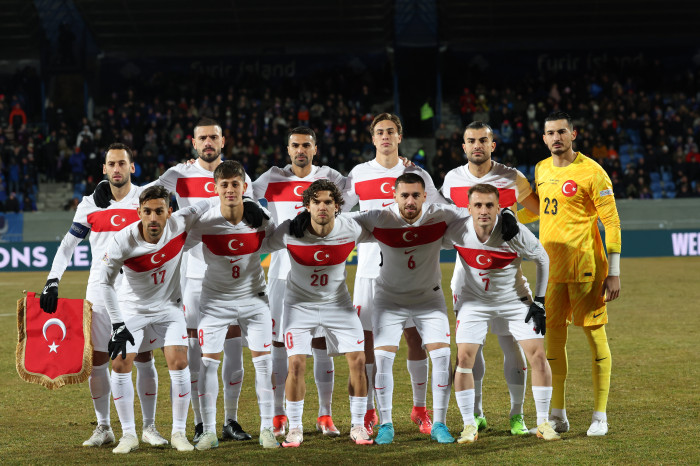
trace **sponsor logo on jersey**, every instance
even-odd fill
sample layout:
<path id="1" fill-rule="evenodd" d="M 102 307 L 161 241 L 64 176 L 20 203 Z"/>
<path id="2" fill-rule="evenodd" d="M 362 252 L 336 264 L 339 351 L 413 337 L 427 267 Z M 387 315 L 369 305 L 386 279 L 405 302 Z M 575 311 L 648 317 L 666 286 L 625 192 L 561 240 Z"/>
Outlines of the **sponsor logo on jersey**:
<path id="1" fill-rule="evenodd" d="M 394 190 L 394 186 L 396 179 L 395 177 L 387 177 L 370 180 L 355 182 L 355 191 L 361 200 L 393 199 Z"/>
<path id="2" fill-rule="evenodd" d="M 471 187 L 454 187 L 450 189 L 450 199 L 459 207 L 466 208 L 469 204 L 468 193 Z M 498 188 L 499 194 L 499 203 L 501 208 L 506 208 L 511 206 L 516 203 L 516 193 L 515 189 L 502 188 Z"/>
<path id="3" fill-rule="evenodd" d="M 157 252 L 130 258 L 124 261 L 124 266 L 136 272 L 145 272 L 159 268 L 169 261 L 177 257 L 182 251 L 187 236 L 186 232 L 172 239 Z"/>
<path id="4" fill-rule="evenodd" d="M 376 239 L 390 247 L 401 248 L 409 248 L 423 245 L 431 243 L 435 241 L 441 240 L 447 227 L 446 223 L 443 221 L 435 224 L 404 228 L 375 228 L 372 232 Z"/>
<path id="5" fill-rule="evenodd" d="M 139 221 L 138 212 L 134 209 L 107 209 L 91 213 L 87 217 L 88 223 L 92 224 L 92 232 L 119 231 L 127 226 Z"/>
<path id="6" fill-rule="evenodd" d="M 269 202 L 300 202 L 302 198 L 302 194 L 311 184 L 311 182 L 299 181 L 287 181 L 285 182 L 269 183 L 264 195 L 264 197 Z"/>
<path id="7" fill-rule="evenodd" d="M 455 246 L 455 248 L 464 261 L 470 266 L 476 269 L 486 270 L 489 269 L 501 269 L 509 265 L 514 260 L 517 258 L 517 253 L 513 252 L 508 252 L 488 250 L 467 248 L 463 247 Z"/>
<path id="8" fill-rule="evenodd" d="M 345 244 L 325 245 L 304 245 L 288 244 L 287 248 L 293 260 L 298 263 L 305 266 L 330 266 L 344 263 L 356 245 L 353 241 Z"/>
<path id="9" fill-rule="evenodd" d="M 178 178 L 176 184 L 176 191 L 179 196 L 183 198 L 208 198 L 218 196 L 215 192 L 215 184 L 212 177 L 190 177 L 188 178 Z"/>
<path id="10" fill-rule="evenodd" d="M 562 185 L 562 192 L 566 197 L 570 197 L 574 196 L 577 192 L 577 185 L 575 181 L 571 180 L 566 180 Z"/>
<path id="11" fill-rule="evenodd" d="M 260 249 L 262 242 L 265 237 L 265 231 L 260 232 L 236 234 L 208 235 L 202 235 L 202 241 L 213 254 L 221 256 L 237 256 L 250 254 L 254 253 Z"/>

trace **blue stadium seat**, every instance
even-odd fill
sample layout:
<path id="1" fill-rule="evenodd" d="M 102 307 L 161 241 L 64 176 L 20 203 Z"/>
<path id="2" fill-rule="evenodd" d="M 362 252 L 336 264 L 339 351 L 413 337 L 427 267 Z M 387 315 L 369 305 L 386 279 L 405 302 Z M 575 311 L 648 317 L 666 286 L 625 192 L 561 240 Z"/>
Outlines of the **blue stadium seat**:
<path id="1" fill-rule="evenodd" d="M 673 199 L 676 197 L 676 191 L 674 190 L 670 190 L 672 191 L 666 191 L 666 198 Z"/>
<path id="2" fill-rule="evenodd" d="M 619 155 L 621 165 L 623 169 L 625 168 L 627 164 L 631 162 L 631 156 L 627 153 L 622 153 L 622 151 Z"/>
<path id="3" fill-rule="evenodd" d="M 661 192 L 662 190 L 661 184 L 660 181 L 654 181 L 652 180 L 650 187 L 651 191 L 655 192 L 656 191 Z"/>
<path id="4" fill-rule="evenodd" d="M 517 168 L 517 170 L 524 174 L 523 175 L 527 176 L 528 170 L 528 166 L 526 165 L 518 165 Z"/>
<path id="5" fill-rule="evenodd" d="M 649 174 L 652 183 L 659 183 L 661 180 L 661 175 L 657 172 L 652 172 Z"/>
<path id="6" fill-rule="evenodd" d="M 662 199 L 663 197 L 663 193 L 660 191 L 653 191 L 652 194 L 653 199 Z"/>
<path id="7" fill-rule="evenodd" d="M 532 180 L 535 176 L 535 169 L 536 165 L 532 165 L 529 167 L 528 174 L 528 178 Z"/>
<path id="8" fill-rule="evenodd" d="M 630 151 L 631 145 L 627 144 L 621 144 L 619 147 L 619 154 L 621 155 L 623 154 L 628 155 Z"/>
<path id="9" fill-rule="evenodd" d="M 670 171 L 664 171 L 660 174 L 662 175 L 662 179 L 664 182 L 668 182 L 672 181 L 672 176 Z"/>

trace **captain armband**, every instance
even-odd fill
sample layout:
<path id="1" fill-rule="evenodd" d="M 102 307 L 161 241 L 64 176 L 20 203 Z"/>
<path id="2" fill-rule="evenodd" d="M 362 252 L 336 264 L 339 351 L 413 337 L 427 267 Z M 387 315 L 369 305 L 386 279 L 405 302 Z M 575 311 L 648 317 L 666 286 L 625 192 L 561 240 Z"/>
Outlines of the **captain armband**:
<path id="1" fill-rule="evenodd" d="M 472 369 L 470 368 L 464 368 L 457 366 L 456 371 L 458 373 L 472 374 Z"/>
<path id="2" fill-rule="evenodd" d="M 608 276 L 620 276 L 620 253 L 608 253 Z"/>
<path id="3" fill-rule="evenodd" d="M 71 225 L 69 232 L 74 236 L 78 238 L 83 239 L 87 236 L 90 231 L 90 228 L 82 224 L 75 222 Z"/>

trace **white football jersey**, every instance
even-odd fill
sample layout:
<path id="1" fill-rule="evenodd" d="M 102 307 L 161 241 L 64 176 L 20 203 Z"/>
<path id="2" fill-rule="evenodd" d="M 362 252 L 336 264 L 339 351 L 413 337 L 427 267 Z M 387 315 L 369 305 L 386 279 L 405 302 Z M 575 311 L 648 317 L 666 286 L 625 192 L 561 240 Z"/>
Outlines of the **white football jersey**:
<path id="1" fill-rule="evenodd" d="M 375 160 L 356 165 L 350 172 L 345 185 L 343 211 L 349 211 L 359 202 L 360 211 L 383 208 L 393 204 L 394 185 L 397 178 L 404 173 L 416 173 L 424 179 L 428 203 L 445 204 L 444 199 L 437 190 L 429 174 L 419 166 L 405 167 L 400 160 L 396 166 L 386 169 Z M 372 243 L 358 245 L 358 259 L 357 276 L 363 278 L 374 278 L 378 277 L 380 269 L 379 245 Z"/>
<path id="2" fill-rule="evenodd" d="M 283 168 L 273 167 L 263 174 L 253 182 L 253 193 L 255 199 L 266 199 L 268 203 L 267 207 L 270 212 L 275 223 L 280 225 L 284 220 L 293 219 L 304 207 L 302 201 L 302 194 L 315 180 L 327 179 L 334 183 L 342 191 L 345 185 L 345 177 L 335 170 L 326 166 L 313 166 L 310 174 L 302 178 L 295 175 L 289 165 Z M 289 255 L 284 251 L 277 251 L 272 253 L 268 276 L 277 279 L 286 279 L 290 269 Z"/>
<path id="3" fill-rule="evenodd" d="M 444 243 L 446 247 L 453 246 L 457 251 L 459 260 L 464 268 L 463 279 L 454 290 L 460 296 L 462 303 L 468 303 L 471 309 L 487 309 L 504 307 L 511 303 L 520 303 L 523 298 L 532 296 L 526 279 L 522 274 L 520 266 L 523 258 L 535 261 L 537 266 L 536 296 L 545 296 L 548 274 L 549 260 L 545 249 L 531 231 L 526 228 L 520 228 L 520 232 L 509 242 L 503 242 L 501 235 L 501 218 L 499 214 L 498 220 L 488 240 L 484 244 L 478 239 L 471 219 L 467 222 L 455 223 L 448 228 L 445 234 Z"/>
<path id="4" fill-rule="evenodd" d="M 115 235 L 102 259 L 100 279 L 105 305 L 113 323 L 123 321 L 122 313 L 137 314 L 156 314 L 170 311 L 173 306 L 181 307 L 180 277 L 180 261 L 187 236 L 187 231 L 209 206 L 208 201 L 179 210 L 168 219 L 162 235 L 156 244 L 148 243 L 141 235 L 140 230 L 141 222 L 136 222 Z M 123 282 L 118 296 L 113 286 L 122 269 L 124 276 Z"/>
<path id="5" fill-rule="evenodd" d="M 176 195 L 179 208 L 185 208 L 204 200 L 217 196 L 212 172 L 202 167 L 200 163 L 196 162 L 192 164 L 182 163 L 170 168 L 156 180 L 148 185 L 161 185 Z M 186 277 L 191 278 L 203 278 L 206 270 L 207 264 L 191 254 L 187 261 Z M 252 181 L 246 173 L 247 188 L 244 195 L 253 198 Z"/>
<path id="6" fill-rule="evenodd" d="M 443 235 L 451 223 L 464 223 L 469 214 L 465 211 L 449 205 L 424 203 L 422 209 L 421 217 L 413 224 L 409 224 L 401 217 L 397 203 L 386 209 L 363 212 L 353 218 L 373 235 L 381 252 L 380 272 L 375 284 L 376 288 L 389 296 L 398 303 L 419 303 L 434 296 L 431 292 L 441 284 L 440 250 L 443 246 Z"/>
<path id="7" fill-rule="evenodd" d="M 358 223 L 345 215 L 336 216 L 332 231 L 325 237 L 318 237 L 307 231 L 303 238 L 297 238 L 289 234 L 289 220 L 283 221 L 267 243 L 268 250 L 280 250 L 286 248 L 289 256 L 291 267 L 287 277 L 285 300 L 295 303 L 304 302 L 338 302 L 351 299 L 346 284 L 346 272 L 345 267 L 346 259 L 353 250 L 357 242 L 366 240 L 369 236 Z"/>
<path id="8" fill-rule="evenodd" d="M 63 240 L 55 256 L 48 278 L 61 278 L 66 269 L 75 248 L 89 233 L 89 240 L 91 249 L 92 259 L 86 294 L 86 298 L 94 305 L 103 305 L 102 291 L 99 286 L 101 265 L 100 261 L 115 234 L 130 225 L 139 221 L 137 210 L 139 203 L 139 195 L 143 188 L 132 185 L 131 190 L 120 202 L 112 201 L 110 206 L 105 209 L 101 209 L 95 205 L 92 195 L 84 197 L 78 206 L 69 232 Z"/>
<path id="9" fill-rule="evenodd" d="M 494 185 L 499 191 L 499 203 L 501 208 L 510 208 L 516 210 L 516 202 L 521 202 L 532 193 L 531 187 L 525 176 L 518 170 L 493 161 L 490 171 L 480 178 L 473 175 L 469 170 L 467 164 L 456 168 L 447 173 L 441 191 L 444 197 L 459 207 L 467 208 L 469 204 L 468 193 L 471 187 L 480 183 Z M 462 285 L 464 269 L 458 257 L 456 262 L 451 284 L 453 294 L 458 294 L 457 289 Z"/>
<path id="10" fill-rule="evenodd" d="M 266 292 L 266 283 L 263 269 L 260 260 L 260 251 L 264 239 L 272 235 L 275 225 L 272 220 L 264 220 L 262 226 L 256 229 L 242 221 L 234 225 L 223 217 L 218 197 L 209 210 L 191 227 L 187 240 L 188 246 L 202 243 L 203 260 L 207 265 L 203 286 L 232 299 L 253 296 Z"/>

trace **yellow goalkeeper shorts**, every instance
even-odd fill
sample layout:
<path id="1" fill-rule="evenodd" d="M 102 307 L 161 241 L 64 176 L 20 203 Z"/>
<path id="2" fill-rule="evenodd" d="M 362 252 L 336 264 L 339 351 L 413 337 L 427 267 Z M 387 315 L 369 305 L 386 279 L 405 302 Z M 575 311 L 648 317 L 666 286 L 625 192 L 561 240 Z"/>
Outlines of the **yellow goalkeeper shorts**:
<path id="1" fill-rule="evenodd" d="M 552 282 L 548 283 L 545 302 L 547 315 L 546 324 L 548 328 L 558 328 L 565 327 L 572 323 L 577 326 L 588 327 L 602 325 L 608 322 L 607 308 L 601 293 L 603 289 L 603 281 L 594 281 L 592 282 L 564 283 Z"/>

